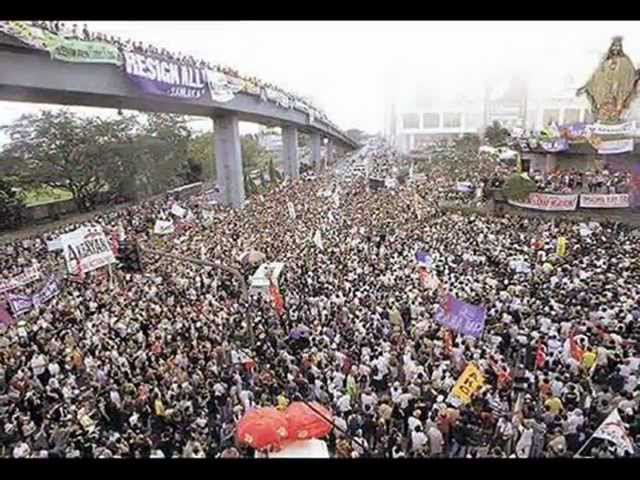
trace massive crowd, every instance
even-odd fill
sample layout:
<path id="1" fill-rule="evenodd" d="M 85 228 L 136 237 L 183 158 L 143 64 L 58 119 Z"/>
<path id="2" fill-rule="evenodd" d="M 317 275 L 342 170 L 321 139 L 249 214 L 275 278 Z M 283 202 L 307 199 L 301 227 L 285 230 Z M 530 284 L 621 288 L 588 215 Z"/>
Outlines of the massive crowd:
<path id="1" fill-rule="evenodd" d="M 265 88 L 272 89 L 288 97 L 292 106 L 297 102 L 304 104 L 313 111 L 315 116 L 337 128 L 328 118 L 325 112 L 316 106 L 307 98 L 299 94 L 286 91 L 277 85 L 260 79 L 254 76 L 243 75 L 231 67 L 212 63 L 202 59 L 197 59 L 191 55 L 172 52 L 164 48 L 160 48 L 153 45 L 131 39 L 126 39 L 113 35 L 109 35 L 97 32 L 91 32 L 86 23 L 82 27 L 77 24 L 67 25 L 63 22 L 57 21 L 33 21 L 29 22 L 34 26 L 71 39 L 105 42 L 115 46 L 121 51 L 126 50 L 158 57 L 192 67 L 202 68 L 220 72 L 247 82 L 256 87 L 258 91 Z"/>
<path id="2" fill-rule="evenodd" d="M 561 170 L 559 169 L 546 176 L 539 172 L 533 175 L 533 179 L 536 183 L 539 191 L 551 193 L 588 193 L 607 194 L 628 193 L 631 179 L 631 174 L 627 172 L 610 172 L 606 169 L 600 170 L 579 171 L 575 169 Z"/>
<path id="3" fill-rule="evenodd" d="M 640 318 L 640 244 L 624 224 L 593 225 L 588 235 L 572 222 L 446 214 L 438 209 L 436 199 L 447 191 L 458 173 L 434 166 L 422 184 L 410 182 L 391 190 L 370 191 L 364 175 L 349 183 L 333 173 L 308 181 L 288 182 L 252 199 L 242 211 L 206 206 L 198 196 L 180 203 L 200 217 L 204 208 L 215 210 L 215 223 L 209 227 L 197 225 L 165 238 L 151 233 L 156 218 L 169 214 L 166 198 L 95 216 L 95 222 L 112 227 L 122 224 L 128 239 L 178 254 L 224 262 L 249 276 L 254 269 L 236 258 L 251 247 L 286 265 L 280 284 L 286 312 L 280 317 L 269 299 L 257 295 L 243 300 L 238 284 L 226 273 L 145 254 L 144 273 L 113 272 L 114 280 L 94 271 L 82 282 L 67 281 L 61 294 L 0 333 L 0 457 L 186 458 L 249 456 L 253 453 L 234 441 L 234 425 L 253 406 L 284 406 L 299 399 L 314 400 L 331 409 L 336 425 L 327 441 L 335 457 L 496 457 L 569 457 L 576 454 L 610 412 L 617 408 L 635 445 L 633 456 L 640 454 L 639 322 Z M 482 338 L 456 336 L 433 321 L 440 294 L 422 285 L 414 257 L 419 248 L 433 257 L 432 271 L 458 299 L 487 307 L 487 326 Z M 60 268 L 60 254 L 47 251 L 46 242 L 61 234 L 61 230 L 0 245 L 0 270 L 4 279 L 36 260 L 45 272 Z M 471 361 L 485 374 L 485 384 L 469 405 L 455 406 L 446 400 L 457 378 Z M 624 455 L 613 443 L 592 438 L 580 455 L 611 458 Z M 393 149 L 375 149 L 367 156 L 380 176 L 392 166 Z M 288 333 L 302 325 L 312 332 L 306 349 L 292 348 Z M 513 271 L 511 258 L 518 255 L 531 266 L 527 273 Z M 556 239 L 562 235 L 569 241 L 566 257 L 556 256 Z M 571 335 L 584 353 L 577 359 L 566 345 Z M 295 219 L 281 207 L 289 201 L 295 206 Z M 319 229 L 322 236 L 322 249 L 311 240 Z M 322 194 L 337 189 L 339 202 Z M 547 351 L 542 363 L 537 362 L 541 344 Z M 34 283 L 19 290 L 32 293 L 39 286 Z"/>

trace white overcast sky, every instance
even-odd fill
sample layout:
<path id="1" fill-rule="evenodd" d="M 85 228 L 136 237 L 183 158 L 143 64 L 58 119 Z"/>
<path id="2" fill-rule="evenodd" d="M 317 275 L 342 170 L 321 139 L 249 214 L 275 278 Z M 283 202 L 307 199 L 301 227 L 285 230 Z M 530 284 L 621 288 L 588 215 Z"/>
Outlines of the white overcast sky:
<path id="1" fill-rule="evenodd" d="M 119 35 L 227 65 L 311 97 L 342 129 L 357 128 L 373 133 L 383 130 L 385 102 L 392 94 L 405 94 L 417 88 L 427 89 L 435 95 L 445 95 L 450 91 L 477 92 L 486 80 L 493 81 L 518 73 L 528 78 L 533 89 L 554 89 L 571 73 L 579 83 L 584 82 L 608 47 L 612 35 L 624 35 L 624 49 L 636 65 L 640 58 L 640 22 L 499 21 L 495 22 L 352 22 L 348 21 L 214 22 L 152 22 L 102 21 L 87 23 L 90 30 Z M 10 122 L 21 114 L 50 107 L 23 103 L 0 102 L 0 125 Z M 77 108 L 82 112 L 92 112 L 100 110 Z"/>

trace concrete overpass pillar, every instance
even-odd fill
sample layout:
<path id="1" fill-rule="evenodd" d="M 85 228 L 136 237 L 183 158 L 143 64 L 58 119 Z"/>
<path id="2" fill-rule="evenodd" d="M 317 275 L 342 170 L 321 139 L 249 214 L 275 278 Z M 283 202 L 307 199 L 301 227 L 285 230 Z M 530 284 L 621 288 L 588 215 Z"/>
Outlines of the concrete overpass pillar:
<path id="1" fill-rule="evenodd" d="M 319 133 L 311 133 L 311 145 L 312 161 L 312 165 L 315 171 L 320 171 L 322 159 L 321 156 L 321 150 L 322 138 Z"/>
<path id="2" fill-rule="evenodd" d="M 335 147 L 333 144 L 331 139 L 328 139 L 326 146 L 326 157 L 325 168 L 333 164 L 334 160 L 334 151 Z"/>
<path id="3" fill-rule="evenodd" d="M 298 148 L 298 137 L 296 128 L 288 126 L 282 126 L 282 161 L 285 174 L 288 178 L 296 179 L 299 178 L 299 163 L 297 146 Z"/>
<path id="4" fill-rule="evenodd" d="M 240 208 L 244 205 L 245 199 L 244 179 L 243 172 L 240 139 L 237 114 L 227 114 L 222 116 L 217 116 L 213 118 L 215 143 L 214 147 L 216 160 L 216 170 L 217 182 L 221 190 L 223 204 L 235 208 Z"/>

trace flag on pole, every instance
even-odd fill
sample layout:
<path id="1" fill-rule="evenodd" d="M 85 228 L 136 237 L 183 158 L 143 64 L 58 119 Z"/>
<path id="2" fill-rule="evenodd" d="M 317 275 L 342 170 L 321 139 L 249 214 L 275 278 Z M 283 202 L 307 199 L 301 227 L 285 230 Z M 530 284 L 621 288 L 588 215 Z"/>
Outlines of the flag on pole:
<path id="1" fill-rule="evenodd" d="M 279 316 L 282 316 L 285 310 L 284 305 L 284 300 L 278 288 L 274 283 L 272 279 L 270 279 L 270 285 L 269 289 L 270 293 L 275 309 Z"/>
<path id="2" fill-rule="evenodd" d="M 318 229 L 317 229 L 313 238 L 313 241 L 318 248 L 322 250 L 323 248 L 323 244 L 320 230 Z"/>
<path id="3" fill-rule="evenodd" d="M 573 358 L 582 364 L 582 361 L 584 354 L 583 350 L 576 340 L 575 337 L 575 330 L 572 330 L 570 334 L 569 340 L 570 344 L 570 353 Z"/>
<path id="4" fill-rule="evenodd" d="M 627 451 L 632 453 L 634 449 L 632 440 L 629 436 L 625 425 L 620 416 L 617 408 L 616 407 L 597 429 L 593 436 L 593 437 L 608 440 L 615 444 L 618 448 L 619 454 L 622 455 Z"/>
<path id="5" fill-rule="evenodd" d="M 422 267 L 427 268 L 431 268 L 433 264 L 433 259 L 425 252 L 424 251 L 418 250 L 415 255 L 416 260 L 419 266 Z"/>

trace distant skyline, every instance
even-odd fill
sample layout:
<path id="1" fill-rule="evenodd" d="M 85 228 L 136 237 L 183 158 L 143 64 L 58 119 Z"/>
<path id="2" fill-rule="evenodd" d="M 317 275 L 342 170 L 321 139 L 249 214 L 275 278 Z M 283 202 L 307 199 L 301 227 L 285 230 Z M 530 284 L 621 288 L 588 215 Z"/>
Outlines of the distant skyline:
<path id="1" fill-rule="evenodd" d="M 567 74 L 573 75 L 578 83 L 584 83 L 609 45 L 613 35 L 624 35 L 624 49 L 636 65 L 640 60 L 640 21 L 616 22 L 516 21 L 488 22 L 323 22 L 319 21 L 257 22 L 150 22 L 100 21 L 87 23 L 91 31 L 116 35 L 231 66 L 243 73 L 254 75 L 311 98 L 343 129 L 357 128 L 372 133 L 383 131 L 385 108 L 392 99 L 399 97 L 411 102 L 417 91 L 426 91 L 437 96 L 456 95 L 460 91 L 476 97 L 486 82 L 499 83 L 516 73 L 525 76 L 531 88 L 544 93 L 562 87 Z M 22 114 L 52 107 L 34 104 L 0 102 L 0 125 L 12 122 Z M 75 112 L 114 115 L 114 110 L 71 107 Z M 242 125 L 242 132 L 257 131 L 257 126 Z"/>

